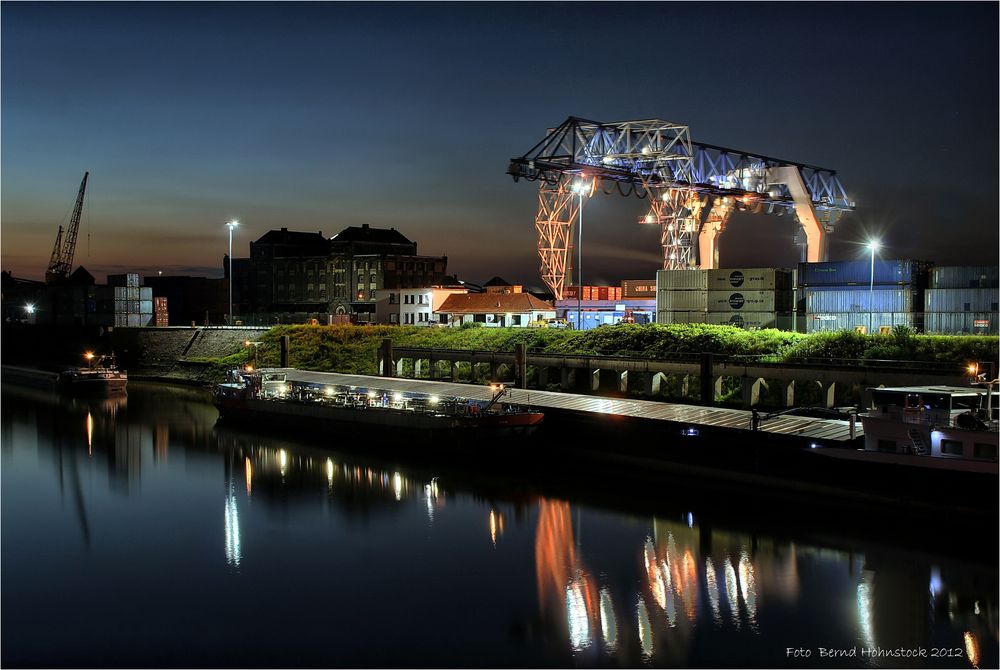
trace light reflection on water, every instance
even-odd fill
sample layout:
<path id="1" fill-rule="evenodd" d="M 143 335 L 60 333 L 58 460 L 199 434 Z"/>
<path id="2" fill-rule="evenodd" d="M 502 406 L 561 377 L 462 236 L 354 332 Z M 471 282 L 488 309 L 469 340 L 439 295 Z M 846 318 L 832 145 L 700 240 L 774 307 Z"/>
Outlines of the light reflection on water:
<path id="1" fill-rule="evenodd" d="M 693 515 L 681 499 L 674 513 L 611 510 L 587 501 L 556 498 L 490 483 L 488 490 L 458 474 L 318 449 L 277 438 L 214 428 L 215 412 L 200 393 L 135 385 L 128 398 L 83 401 L 3 388 L 3 662 L 82 665 L 218 664 L 219 658 L 236 665 L 418 665 L 451 666 L 504 665 L 790 665 L 784 647 L 950 646 L 964 651 L 949 667 L 997 664 L 997 569 L 977 563 L 892 548 L 889 541 L 870 547 L 852 539 L 813 541 L 810 529 L 784 529 L 783 539 L 744 530 L 705 510 Z M 321 632 L 327 643 L 289 657 L 281 639 Z M 244 655 L 246 633 L 267 627 L 277 635 L 254 635 L 254 655 Z M 139 606 L 164 628 L 124 615 Z M 124 626 L 127 636 L 97 635 Z"/>

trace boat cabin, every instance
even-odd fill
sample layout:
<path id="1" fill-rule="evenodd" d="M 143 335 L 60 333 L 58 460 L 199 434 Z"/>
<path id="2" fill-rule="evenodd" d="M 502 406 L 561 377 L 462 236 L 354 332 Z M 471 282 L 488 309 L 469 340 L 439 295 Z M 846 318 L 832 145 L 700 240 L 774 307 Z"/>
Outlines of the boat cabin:
<path id="1" fill-rule="evenodd" d="M 871 388 L 872 409 L 861 417 L 864 425 L 866 450 L 873 451 L 997 461 L 997 446 L 998 412 L 1000 408 L 1000 392 L 984 388 L 949 386 L 923 386 L 917 387 Z"/>

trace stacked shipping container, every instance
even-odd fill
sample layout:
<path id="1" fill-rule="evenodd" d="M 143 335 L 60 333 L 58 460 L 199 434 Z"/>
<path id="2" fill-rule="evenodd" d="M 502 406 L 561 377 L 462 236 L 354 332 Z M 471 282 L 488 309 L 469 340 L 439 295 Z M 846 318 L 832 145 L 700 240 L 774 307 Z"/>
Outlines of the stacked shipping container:
<path id="1" fill-rule="evenodd" d="M 657 273 L 657 323 L 707 323 L 733 325 L 749 329 L 766 328 L 794 329 L 793 300 L 793 278 L 791 270 L 774 268 L 743 268 L 719 270 L 665 270 Z"/>
<path id="2" fill-rule="evenodd" d="M 998 266 L 945 266 L 933 268 L 930 274 L 930 288 L 925 292 L 924 309 L 924 330 L 928 333 L 955 334 L 998 334 L 998 303 L 1000 299 L 998 287 Z"/>
<path id="3" fill-rule="evenodd" d="M 799 267 L 799 287 L 802 294 L 806 332 L 817 332 L 859 328 L 869 332 L 877 332 L 897 326 L 920 327 L 919 315 L 921 311 L 928 264 L 909 260 L 876 260 L 873 267 L 870 260 L 856 260 L 818 263 L 802 263 Z"/>
<path id="4" fill-rule="evenodd" d="M 168 302 L 166 297 L 153 297 L 154 313 L 154 325 L 157 327 L 165 327 L 169 326 Z"/>
<path id="5" fill-rule="evenodd" d="M 581 300 L 620 300 L 622 297 L 622 287 L 598 286 L 583 286 Z M 579 286 L 570 286 L 565 288 L 564 295 L 564 299 L 577 299 L 580 288 Z"/>

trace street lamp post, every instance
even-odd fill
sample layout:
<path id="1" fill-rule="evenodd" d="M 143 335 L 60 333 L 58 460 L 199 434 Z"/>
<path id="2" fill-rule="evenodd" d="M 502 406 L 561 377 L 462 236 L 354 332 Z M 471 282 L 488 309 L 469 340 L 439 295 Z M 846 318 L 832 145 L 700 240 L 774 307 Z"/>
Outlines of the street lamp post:
<path id="1" fill-rule="evenodd" d="M 871 240 L 867 245 L 871 252 L 871 269 L 870 280 L 869 303 L 869 334 L 872 334 L 873 328 L 873 297 L 874 275 L 874 266 L 875 254 L 881 245 L 879 240 Z"/>
<path id="2" fill-rule="evenodd" d="M 577 330 L 582 330 L 582 291 L 583 287 L 582 274 L 582 242 L 583 220 L 582 214 L 583 206 L 583 198 L 587 190 L 587 183 L 582 179 L 573 185 L 572 189 L 577 195 L 579 199 L 579 217 L 577 246 L 578 254 L 578 286 L 577 291 L 578 299 L 577 322 Z"/>
<path id="3" fill-rule="evenodd" d="M 226 224 L 228 229 L 229 247 L 228 257 L 229 267 L 229 310 L 227 318 L 227 324 L 231 326 L 233 321 L 233 309 L 232 288 L 233 282 L 232 259 L 232 245 L 233 231 L 239 224 L 237 220 L 234 220 Z"/>

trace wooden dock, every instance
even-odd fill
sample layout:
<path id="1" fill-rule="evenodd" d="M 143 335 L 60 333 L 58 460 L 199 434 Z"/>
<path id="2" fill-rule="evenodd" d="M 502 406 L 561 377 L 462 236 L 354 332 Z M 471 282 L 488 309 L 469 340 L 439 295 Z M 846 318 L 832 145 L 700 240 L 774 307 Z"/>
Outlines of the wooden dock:
<path id="1" fill-rule="evenodd" d="M 740 409 L 714 408 L 645 400 L 609 398 L 580 394 L 510 388 L 510 393 L 503 401 L 542 409 L 589 414 L 613 415 L 685 425 L 695 428 L 717 428 L 750 431 L 752 412 Z M 288 382 L 300 384 L 354 387 L 361 389 L 463 398 L 480 401 L 488 401 L 493 397 L 489 386 L 425 380 L 305 371 L 292 368 L 269 368 L 261 371 L 269 373 L 284 373 Z M 829 442 L 846 442 L 852 439 L 850 421 L 792 416 L 785 415 L 762 421 L 759 430 L 763 432 Z M 855 436 L 862 436 L 861 423 L 857 422 Z"/>

